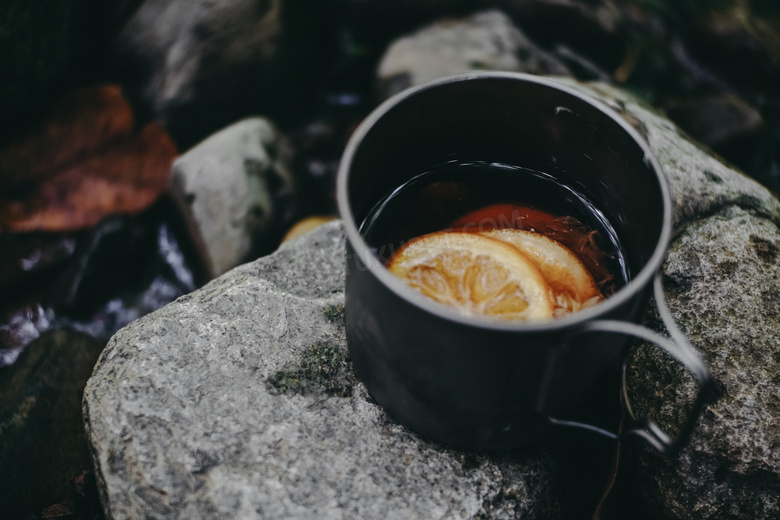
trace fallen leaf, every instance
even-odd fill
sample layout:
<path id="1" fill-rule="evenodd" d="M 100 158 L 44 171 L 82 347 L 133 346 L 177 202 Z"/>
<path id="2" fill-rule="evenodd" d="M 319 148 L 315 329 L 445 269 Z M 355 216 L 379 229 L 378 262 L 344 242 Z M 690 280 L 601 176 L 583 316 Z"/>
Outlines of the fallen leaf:
<path id="1" fill-rule="evenodd" d="M 134 125 L 133 112 L 118 86 L 108 85 L 80 89 L 67 94 L 55 105 L 41 126 L 0 150 L 0 193 L 5 188 L 21 183 L 32 183 L 55 174 L 68 164 L 76 163 L 107 144 L 132 134 Z"/>
<path id="2" fill-rule="evenodd" d="M 19 232 L 76 230 L 93 226 L 105 216 L 115 213 L 137 213 L 150 205 L 167 189 L 170 170 L 177 149 L 164 129 L 158 123 L 150 123 L 139 133 L 134 133 L 133 111 L 118 86 L 107 85 L 80 89 L 66 95 L 57 103 L 41 126 L 0 151 L 0 231 Z"/>
<path id="3" fill-rule="evenodd" d="M 68 166 L 53 176 L 38 184 L 20 200 L 0 197 L 0 229 L 13 232 L 25 232 L 37 230 L 54 231 L 75 230 L 93 226 L 106 216 L 115 213 L 137 213 L 151 205 L 168 187 L 170 169 L 176 154 L 176 147 L 163 127 L 156 123 L 150 123 L 136 136 L 113 142 L 111 146 L 100 148 L 98 152 L 81 158 L 77 161 L 67 161 Z"/>

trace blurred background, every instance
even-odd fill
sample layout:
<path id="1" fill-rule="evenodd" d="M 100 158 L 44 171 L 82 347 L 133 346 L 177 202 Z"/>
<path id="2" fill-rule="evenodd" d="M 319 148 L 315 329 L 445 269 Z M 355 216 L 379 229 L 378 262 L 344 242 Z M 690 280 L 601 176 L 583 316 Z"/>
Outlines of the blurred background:
<path id="1" fill-rule="evenodd" d="M 273 251 L 296 223 L 306 219 L 305 230 L 335 216 L 334 184 L 339 159 L 351 131 L 381 100 L 402 89 L 446 73 L 492 69 L 565 76 L 620 86 L 671 119 L 692 138 L 779 195 L 780 191 L 780 2 L 769 0 L 44 0 L 4 0 L 0 5 L 0 462 L 0 497 L 11 518 L 102 518 L 81 420 L 81 393 L 98 355 L 118 328 L 192 290 L 237 265 Z"/>

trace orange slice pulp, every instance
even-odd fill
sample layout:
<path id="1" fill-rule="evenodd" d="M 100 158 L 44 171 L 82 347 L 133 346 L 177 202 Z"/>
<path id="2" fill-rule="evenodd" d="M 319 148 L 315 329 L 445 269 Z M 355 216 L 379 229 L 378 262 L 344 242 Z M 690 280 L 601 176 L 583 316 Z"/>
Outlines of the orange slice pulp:
<path id="1" fill-rule="evenodd" d="M 513 245 L 479 234 L 454 231 L 427 234 L 410 241 L 392 257 L 389 266 L 390 271 L 426 296 L 465 314 L 510 320 L 538 321 L 553 318 L 553 295 L 549 285 L 537 267 Z"/>
<path id="2" fill-rule="evenodd" d="M 514 229 L 496 229 L 479 233 L 448 231 L 427 234 L 410 241 L 390 259 L 389 270 L 424 295 L 461 313 L 508 320 L 537 321 L 558 317 L 591 307 L 603 301 L 603 297 L 589 272 L 571 250 L 552 239 L 530 231 Z"/>

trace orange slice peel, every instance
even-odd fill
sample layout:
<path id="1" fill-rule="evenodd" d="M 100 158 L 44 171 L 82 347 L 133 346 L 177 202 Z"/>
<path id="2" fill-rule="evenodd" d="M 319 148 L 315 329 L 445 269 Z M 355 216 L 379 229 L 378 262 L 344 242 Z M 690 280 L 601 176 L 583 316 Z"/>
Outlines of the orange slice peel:
<path id="1" fill-rule="evenodd" d="M 531 231 L 515 229 L 499 229 L 480 233 L 484 236 L 500 240 L 517 248 L 539 269 L 552 289 L 555 296 L 556 316 L 577 311 L 594 306 L 603 300 L 603 296 L 597 287 L 593 277 L 573 252 L 555 240 Z"/>

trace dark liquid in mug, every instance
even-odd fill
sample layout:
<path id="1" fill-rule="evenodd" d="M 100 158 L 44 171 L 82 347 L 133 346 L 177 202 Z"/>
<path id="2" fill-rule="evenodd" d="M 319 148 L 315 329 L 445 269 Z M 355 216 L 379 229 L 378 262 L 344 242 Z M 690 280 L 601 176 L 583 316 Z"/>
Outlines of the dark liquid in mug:
<path id="1" fill-rule="evenodd" d="M 422 235 L 449 229 L 465 229 L 473 232 L 504 228 L 525 229 L 538 232 L 558 241 L 569 248 L 583 263 L 593 277 L 603 296 L 607 297 L 626 284 L 629 276 L 617 235 L 606 217 L 586 196 L 545 173 L 511 165 L 481 162 L 449 161 L 420 173 L 388 195 L 374 207 L 360 227 L 361 234 L 377 256 L 386 264 L 403 243 Z"/>

